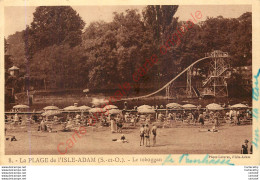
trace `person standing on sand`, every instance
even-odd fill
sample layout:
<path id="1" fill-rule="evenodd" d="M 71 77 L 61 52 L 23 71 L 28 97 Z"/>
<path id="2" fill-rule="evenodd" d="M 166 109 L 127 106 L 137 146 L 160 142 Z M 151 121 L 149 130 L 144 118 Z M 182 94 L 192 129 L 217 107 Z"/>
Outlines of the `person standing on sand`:
<path id="1" fill-rule="evenodd" d="M 195 109 L 194 116 L 194 123 L 195 125 L 198 121 L 199 114 L 197 109 L 196 111 Z"/>
<path id="2" fill-rule="evenodd" d="M 14 118 L 14 122 L 19 122 L 19 118 L 17 114 L 15 114 Z"/>
<path id="3" fill-rule="evenodd" d="M 157 145 L 156 144 L 156 138 L 157 132 L 157 128 L 155 124 L 153 124 L 152 131 L 151 129 L 153 136 L 153 146 Z"/>
<path id="4" fill-rule="evenodd" d="M 241 154 L 248 154 L 248 142 L 250 142 L 246 139 L 244 142 L 244 144 L 242 146 L 241 150 Z"/>
<path id="5" fill-rule="evenodd" d="M 143 141 L 143 146 L 144 144 L 144 131 L 145 125 L 143 124 L 140 129 L 140 146 L 142 146 L 141 144 Z"/>
<path id="6" fill-rule="evenodd" d="M 146 141 L 146 148 L 147 146 L 147 142 L 149 142 L 149 146 L 147 147 L 150 147 L 150 129 L 148 124 L 147 123 L 144 129 L 144 133 Z"/>
<path id="7" fill-rule="evenodd" d="M 202 113 L 200 113 L 199 118 L 199 124 L 200 122 L 203 127 L 204 124 L 204 117 Z"/>
<path id="8" fill-rule="evenodd" d="M 111 132 L 113 133 L 117 132 L 117 128 L 116 125 L 117 127 L 116 122 L 114 116 L 111 116 Z"/>

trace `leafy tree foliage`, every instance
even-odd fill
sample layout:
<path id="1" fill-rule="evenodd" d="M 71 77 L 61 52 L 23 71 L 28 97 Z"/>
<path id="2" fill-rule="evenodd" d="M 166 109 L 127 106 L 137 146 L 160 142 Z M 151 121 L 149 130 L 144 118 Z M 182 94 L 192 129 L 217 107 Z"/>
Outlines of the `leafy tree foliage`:
<path id="1" fill-rule="evenodd" d="M 15 58 L 12 62 L 32 77 L 35 77 L 44 80 L 46 88 L 73 88 L 110 89 L 117 88 L 117 84 L 125 82 L 132 82 L 132 76 L 145 62 L 149 58 L 154 54 L 160 55 L 159 47 L 168 40 L 170 35 L 185 22 L 181 22 L 174 16 L 179 6 L 147 6 L 141 14 L 136 10 L 128 10 L 123 13 L 114 13 L 114 17 L 112 22 L 104 22 L 100 21 L 91 23 L 82 31 L 85 24 L 74 10 L 70 7 L 38 7 L 34 14 L 34 19 L 32 23 L 25 31 L 17 33 L 8 37 L 7 41 L 10 45 L 10 54 Z M 196 60 L 204 56 L 204 53 L 214 50 L 220 50 L 229 52 L 231 56 L 230 63 L 234 66 L 250 65 L 252 56 L 252 13 L 245 13 L 238 18 L 224 18 L 220 16 L 215 18 L 209 18 L 205 21 L 194 25 L 191 29 L 185 33 L 178 45 L 170 47 L 165 55 L 159 57 L 159 61 L 154 65 L 140 81 L 137 85 L 137 89 L 144 86 L 155 88 L 156 84 L 167 82 L 182 70 Z"/>
<path id="2" fill-rule="evenodd" d="M 76 45 L 80 44 L 82 31 L 85 25 L 84 21 L 83 21 L 79 15 L 75 10 L 68 6 L 41 6 L 36 8 L 36 10 L 33 14 L 34 18 L 30 26 L 27 27 L 24 34 L 24 38 L 26 45 L 27 55 L 30 57 L 38 51 L 50 46 L 55 45 L 60 45 L 64 43 L 68 43 L 72 47 L 76 46 Z"/>

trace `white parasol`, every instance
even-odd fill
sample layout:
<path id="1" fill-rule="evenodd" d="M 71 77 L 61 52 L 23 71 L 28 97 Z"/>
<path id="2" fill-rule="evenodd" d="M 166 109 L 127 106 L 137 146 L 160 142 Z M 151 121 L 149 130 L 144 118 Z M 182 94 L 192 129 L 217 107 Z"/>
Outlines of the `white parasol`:
<path id="1" fill-rule="evenodd" d="M 137 110 L 142 109 L 152 109 L 152 107 L 148 105 L 142 105 L 138 107 Z"/>
<path id="2" fill-rule="evenodd" d="M 198 107 L 192 104 L 186 104 L 182 106 L 184 109 L 196 109 Z"/>
<path id="3" fill-rule="evenodd" d="M 155 113 L 155 110 L 154 109 L 144 108 L 140 108 L 139 110 L 138 108 L 138 113 L 149 114 L 151 113 Z"/>
<path id="4" fill-rule="evenodd" d="M 224 108 L 220 106 L 221 105 L 214 103 L 210 103 L 212 104 L 208 104 L 206 107 L 207 109 L 212 110 L 223 110 Z"/>
<path id="5" fill-rule="evenodd" d="M 231 108 L 248 108 L 248 106 L 240 103 L 238 104 L 232 105 Z"/>
<path id="6" fill-rule="evenodd" d="M 30 107 L 26 105 L 16 105 L 12 107 L 14 108 L 12 109 L 28 109 Z"/>
<path id="7" fill-rule="evenodd" d="M 47 106 L 42 109 L 46 110 L 58 110 L 60 109 L 56 106 Z"/>
<path id="8" fill-rule="evenodd" d="M 180 104 L 176 103 L 170 103 L 166 105 L 167 108 L 172 109 L 178 109 L 182 107 Z"/>
<path id="9" fill-rule="evenodd" d="M 118 107 L 114 105 L 107 105 L 102 109 L 105 111 L 113 109 L 118 109 Z"/>
<path id="10" fill-rule="evenodd" d="M 78 111 L 80 109 L 78 107 L 74 106 L 70 106 L 66 107 L 62 110 L 69 111 Z"/>
<path id="11" fill-rule="evenodd" d="M 78 107 L 79 110 L 84 111 L 91 109 L 91 107 L 83 105 L 83 106 Z"/>
<path id="12" fill-rule="evenodd" d="M 59 110 L 49 110 L 41 114 L 43 116 L 53 116 L 61 114 L 61 111 Z"/>
<path id="13" fill-rule="evenodd" d="M 123 112 L 121 110 L 117 109 L 111 109 L 107 111 L 106 114 L 121 114 Z"/>
<path id="14" fill-rule="evenodd" d="M 96 112 L 101 113 L 106 112 L 101 108 L 95 107 L 97 108 L 92 108 L 88 111 L 91 113 L 98 113 Z"/>

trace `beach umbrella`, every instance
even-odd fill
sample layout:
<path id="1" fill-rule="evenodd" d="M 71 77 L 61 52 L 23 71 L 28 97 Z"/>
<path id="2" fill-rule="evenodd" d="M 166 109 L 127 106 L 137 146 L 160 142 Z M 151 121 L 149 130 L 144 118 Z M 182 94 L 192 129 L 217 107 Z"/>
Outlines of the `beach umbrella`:
<path id="1" fill-rule="evenodd" d="M 16 105 L 12 107 L 14 108 L 12 109 L 28 109 L 30 107 L 26 105 Z"/>
<path id="2" fill-rule="evenodd" d="M 182 106 L 183 108 L 188 109 L 196 109 L 197 107 L 195 105 L 191 104 L 186 104 Z"/>
<path id="3" fill-rule="evenodd" d="M 56 106 L 47 106 L 42 109 L 46 110 L 58 110 L 60 109 Z"/>
<path id="4" fill-rule="evenodd" d="M 248 108 L 248 106 L 240 103 L 238 104 L 232 105 L 231 108 Z"/>
<path id="5" fill-rule="evenodd" d="M 177 109 L 182 107 L 180 104 L 176 103 L 170 103 L 165 106 L 168 108 L 173 109 Z"/>
<path id="6" fill-rule="evenodd" d="M 142 105 L 137 108 L 138 110 L 141 109 L 152 109 L 152 107 L 148 105 Z"/>
<path id="7" fill-rule="evenodd" d="M 91 113 L 98 113 L 96 112 L 100 113 L 103 113 L 104 112 L 103 108 L 101 108 L 95 107 L 97 108 L 92 108 L 88 111 Z"/>
<path id="8" fill-rule="evenodd" d="M 80 109 L 78 107 L 74 106 L 70 106 L 66 107 L 62 110 L 69 111 L 78 111 Z"/>
<path id="9" fill-rule="evenodd" d="M 59 110 L 49 110 L 41 114 L 43 116 L 53 116 L 61 114 L 61 111 Z"/>
<path id="10" fill-rule="evenodd" d="M 118 107 L 114 105 L 107 105 L 102 109 L 106 111 L 109 110 L 114 109 L 118 109 Z"/>
<path id="11" fill-rule="evenodd" d="M 153 113 L 155 113 L 155 110 L 154 109 L 146 108 L 140 108 L 139 110 L 138 108 L 138 113 L 148 114 Z"/>
<path id="12" fill-rule="evenodd" d="M 123 112 L 121 110 L 117 109 L 111 109 L 107 111 L 106 114 L 121 114 Z"/>
<path id="13" fill-rule="evenodd" d="M 91 107 L 83 105 L 83 106 L 78 107 L 79 110 L 84 111 L 91 109 Z"/>
<path id="14" fill-rule="evenodd" d="M 212 104 L 208 104 L 206 107 L 207 109 L 212 110 L 223 110 L 224 108 L 220 106 L 221 105 L 214 103 L 210 103 Z"/>

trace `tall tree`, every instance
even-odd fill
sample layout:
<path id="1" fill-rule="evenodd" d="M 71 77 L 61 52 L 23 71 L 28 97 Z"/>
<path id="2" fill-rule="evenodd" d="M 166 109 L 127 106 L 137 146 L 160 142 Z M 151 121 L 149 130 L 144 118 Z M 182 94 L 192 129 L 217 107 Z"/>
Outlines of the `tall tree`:
<path id="1" fill-rule="evenodd" d="M 8 68 L 10 68 L 12 64 L 11 57 L 11 55 L 9 54 L 7 54 L 8 47 L 9 45 L 6 40 L 7 39 L 4 39 L 4 43 L 5 55 L 5 73 L 8 73 Z M 6 75 L 7 77 L 7 74 Z"/>
<path id="2" fill-rule="evenodd" d="M 149 5 L 144 9 L 143 14 L 144 22 L 146 26 L 150 28 L 153 32 L 154 38 L 158 41 L 156 42 L 161 42 L 163 37 L 164 37 L 169 29 L 171 24 L 172 23 L 174 14 L 176 13 L 178 9 L 178 5 Z"/>
<path id="3" fill-rule="evenodd" d="M 20 32 L 16 32 L 15 34 L 8 36 L 7 41 L 9 45 L 8 46 L 8 54 L 12 56 L 12 61 L 13 65 L 14 65 L 20 68 L 20 73 L 24 73 L 27 63 L 26 65 L 25 52 L 25 44 L 23 38 L 24 30 Z"/>
<path id="4" fill-rule="evenodd" d="M 81 37 L 82 31 L 85 25 L 84 21 L 83 21 L 79 15 L 72 7 L 68 6 L 41 6 L 36 8 L 36 10 L 33 14 L 33 21 L 29 27 L 27 27 L 23 37 L 24 37 L 26 49 L 26 53 L 29 58 L 38 51 L 49 46 L 55 45 L 59 45 L 63 43 L 66 43 L 73 47 L 81 43 Z"/>

